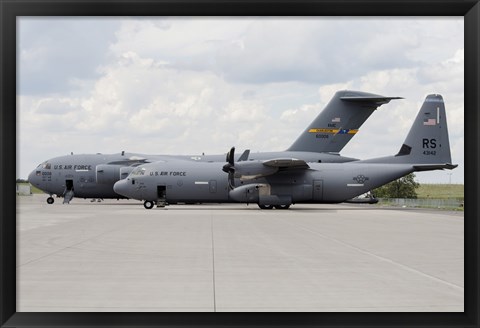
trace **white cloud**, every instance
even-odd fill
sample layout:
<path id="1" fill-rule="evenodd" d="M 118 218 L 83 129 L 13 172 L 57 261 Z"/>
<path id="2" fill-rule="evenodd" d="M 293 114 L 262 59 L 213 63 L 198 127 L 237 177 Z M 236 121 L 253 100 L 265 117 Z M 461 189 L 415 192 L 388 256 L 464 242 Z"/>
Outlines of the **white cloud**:
<path id="1" fill-rule="evenodd" d="M 417 61 L 422 60 L 422 54 L 413 53 L 423 41 L 414 33 L 409 33 L 409 25 L 417 21 L 413 18 L 386 19 L 370 18 L 323 18 L 262 18 L 245 19 L 225 18 L 159 18 L 155 20 L 147 20 L 143 19 L 122 21 L 121 27 L 115 34 L 118 40 L 109 46 L 111 51 L 116 56 L 132 51 L 144 58 L 149 58 L 166 63 L 174 68 L 214 72 L 232 82 L 253 83 L 299 81 L 314 83 L 327 83 L 338 82 L 360 76 L 372 69 L 388 69 L 394 67 L 410 67 Z M 434 19 L 431 23 L 439 25 Z M 426 34 L 421 30 L 420 35 Z"/>
<path id="2" fill-rule="evenodd" d="M 20 91 L 22 95 L 39 95 L 70 92 L 78 86 L 69 82 L 80 79 L 86 80 L 98 78 L 97 67 L 106 61 L 108 57 L 107 49 L 114 36 L 113 32 L 118 28 L 119 20 L 93 17 L 85 18 L 45 17 L 25 17 L 19 17 L 18 30 L 19 62 Z"/>
<path id="3" fill-rule="evenodd" d="M 449 58 L 438 63 L 427 65 L 419 69 L 418 79 L 425 83 L 431 83 L 439 88 L 452 90 L 452 87 L 463 87 L 464 73 L 464 49 L 462 48 L 456 51 L 453 57 Z"/>

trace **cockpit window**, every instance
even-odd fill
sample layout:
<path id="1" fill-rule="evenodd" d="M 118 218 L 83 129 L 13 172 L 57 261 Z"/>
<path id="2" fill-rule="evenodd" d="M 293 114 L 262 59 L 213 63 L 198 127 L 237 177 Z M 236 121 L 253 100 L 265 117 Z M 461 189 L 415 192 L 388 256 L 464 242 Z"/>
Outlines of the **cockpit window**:
<path id="1" fill-rule="evenodd" d="M 141 176 L 145 175 L 146 169 L 142 167 L 138 167 L 136 168 L 132 171 L 130 175 L 133 176 Z"/>
<path id="2" fill-rule="evenodd" d="M 51 169 L 51 164 L 47 162 L 45 162 L 41 164 L 43 169 Z"/>

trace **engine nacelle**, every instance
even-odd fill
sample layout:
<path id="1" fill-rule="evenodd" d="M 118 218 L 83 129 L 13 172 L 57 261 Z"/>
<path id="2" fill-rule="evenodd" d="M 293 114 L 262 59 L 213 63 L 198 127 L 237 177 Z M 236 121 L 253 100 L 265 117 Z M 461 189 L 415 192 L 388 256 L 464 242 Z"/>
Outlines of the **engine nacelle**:
<path id="1" fill-rule="evenodd" d="M 292 205 L 292 199 L 291 195 L 271 195 L 271 188 L 269 184 L 249 184 L 247 185 L 239 186 L 229 192 L 230 198 L 236 201 L 244 203 L 257 203 L 260 205 Z"/>
<path id="2" fill-rule="evenodd" d="M 120 180 L 120 174 L 121 170 L 123 167 L 118 165 L 106 164 L 96 165 L 96 182 L 100 184 L 112 184 L 119 180 Z"/>
<path id="3" fill-rule="evenodd" d="M 120 170 L 120 180 L 122 180 L 126 178 L 133 170 L 136 167 L 127 166 L 129 167 L 121 167 Z"/>
<path id="4" fill-rule="evenodd" d="M 278 171 L 278 167 L 274 167 L 266 166 L 262 164 L 257 161 L 250 162 L 239 162 L 235 163 L 235 177 L 240 179 L 245 180 L 253 179 L 259 177 L 271 175 Z"/>
<path id="5" fill-rule="evenodd" d="M 236 201 L 241 202 L 254 203 L 258 203 L 260 193 L 262 188 L 266 188 L 270 186 L 263 184 L 249 184 L 247 185 L 239 186 L 229 192 L 230 198 Z"/>

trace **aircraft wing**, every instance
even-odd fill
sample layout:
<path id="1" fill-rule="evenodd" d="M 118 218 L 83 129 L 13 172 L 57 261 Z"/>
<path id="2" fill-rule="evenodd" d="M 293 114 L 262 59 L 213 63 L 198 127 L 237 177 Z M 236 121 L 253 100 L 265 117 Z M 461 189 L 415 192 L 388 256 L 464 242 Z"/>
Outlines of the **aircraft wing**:
<path id="1" fill-rule="evenodd" d="M 251 161 L 239 162 L 235 163 L 235 177 L 242 180 L 246 180 L 258 178 L 268 176 L 275 174 L 281 170 L 298 169 L 308 169 L 309 165 L 303 160 L 296 159 L 290 158 L 279 158 L 263 161 Z"/>
<path id="2" fill-rule="evenodd" d="M 114 161 L 106 163 L 107 164 L 116 165 L 133 166 L 137 166 L 143 164 L 150 163 L 150 161 L 146 159 L 136 158 L 132 158 L 134 159 L 128 159 L 116 161 Z"/>
<path id="3" fill-rule="evenodd" d="M 309 165 L 303 160 L 296 159 L 290 158 L 292 159 L 285 159 L 279 158 L 281 159 L 275 159 L 264 161 L 263 164 L 264 165 L 268 167 L 273 167 L 285 169 L 308 169 Z"/>

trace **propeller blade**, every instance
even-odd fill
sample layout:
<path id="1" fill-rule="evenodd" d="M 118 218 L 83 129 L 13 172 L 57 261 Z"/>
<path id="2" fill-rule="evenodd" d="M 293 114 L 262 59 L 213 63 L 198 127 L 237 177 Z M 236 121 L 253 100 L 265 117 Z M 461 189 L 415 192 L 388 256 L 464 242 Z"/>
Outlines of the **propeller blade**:
<path id="1" fill-rule="evenodd" d="M 228 178 L 230 190 L 235 188 L 234 183 L 234 176 L 235 172 L 234 159 L 235 147 L 232 147 L 228 153 L 227 152 L 226 158 L 227 164 L 224 165 L 222 169 L 224 172 L 228 173 Z"/>
<path id="2" fill-rule="evenodd" d="M 234 172 L 229 172 L 229 177 L 228 175 L 229 181 L 229 185 L 230 189 L 234 190 L 233 189 L 235 188 L 234 177 Z"/>
<path id="3" fill-rule="evenodd" d="M 233 166 L 234 166 L 234 161 L 235 147 L 232 147 L 230 151 L 228 152 L 227 157 L 227 162 Z"/>

